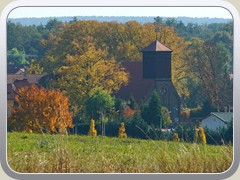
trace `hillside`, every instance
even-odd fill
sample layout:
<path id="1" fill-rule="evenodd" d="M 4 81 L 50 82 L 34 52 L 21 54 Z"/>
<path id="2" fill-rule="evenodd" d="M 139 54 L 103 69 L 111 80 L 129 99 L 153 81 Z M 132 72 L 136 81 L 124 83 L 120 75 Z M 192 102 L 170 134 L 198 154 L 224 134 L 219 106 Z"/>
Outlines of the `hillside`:
<path id="1" fill-rule="evenodd" d="M 95 137 L 72 135 L 52 135 L 13 133 L 8 133 L 8 139 L 7 143 L 8 153 L 8 163 L 12 169 L 18 172 L 33 173 L 219 173 L 228 169 L 232 162 L 233 147 L 229 146 L 218 146 L 202 145 L 186 143 L 146 140 L 134 139 L 130 138 L 124 139 L 104 137 L 99 136 Z"/>

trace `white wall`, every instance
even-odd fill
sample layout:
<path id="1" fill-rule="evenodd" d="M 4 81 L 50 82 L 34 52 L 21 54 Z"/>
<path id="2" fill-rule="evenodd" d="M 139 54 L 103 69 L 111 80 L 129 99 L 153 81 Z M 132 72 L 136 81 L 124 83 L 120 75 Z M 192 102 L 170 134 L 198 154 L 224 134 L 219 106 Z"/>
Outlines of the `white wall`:
<path id="1" fill-rule="evenodd" d="M 205 128 L 207 127 L 209 130 L 214 130 L 214 131 L 218 129 L 218 128 L 222 128 L 223 127 L 227 128 L 227 125 L 222 121 L 218 118 L 212 115 L 202 121 L 202 127 Z"/>

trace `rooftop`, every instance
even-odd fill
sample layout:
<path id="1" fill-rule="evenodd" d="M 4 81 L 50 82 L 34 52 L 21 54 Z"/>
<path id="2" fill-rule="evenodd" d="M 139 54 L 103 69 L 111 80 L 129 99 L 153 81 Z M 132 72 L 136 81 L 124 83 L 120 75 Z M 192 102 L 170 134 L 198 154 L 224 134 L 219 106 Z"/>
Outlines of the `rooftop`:
<path id="1" fill-rule="evenodd" d="M 172 50 L 161 43 L 157 40 L 155 40 L 155 41 L 151 43 L 151 44 L 146 47 L 142 49 L 142 52 L 153 51 L 157 51 L 168 52 L 172 52 Z"/>

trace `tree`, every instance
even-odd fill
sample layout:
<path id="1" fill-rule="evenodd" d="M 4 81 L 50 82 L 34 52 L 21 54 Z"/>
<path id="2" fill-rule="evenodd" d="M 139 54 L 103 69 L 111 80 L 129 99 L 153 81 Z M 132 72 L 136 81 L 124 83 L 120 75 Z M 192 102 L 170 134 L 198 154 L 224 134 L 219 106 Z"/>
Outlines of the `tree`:
<path id="1" fill-rule="evenodd" d="M 79 109 L 83 109 L 85 100 L 94 95 L 94 92 L 99 89 L 101 89 L 107 93 L 110 94 L 119 90 L 122 85 L 126 85 L 128 81 L 128 74 L 122 66 L 113 59 L 107 59 L 105 51 L 100 50 L 96 50 L 92 44 L 89 44 L 87 51 L 83 55 L 79 56 L 80 55 L 72 56 L 68 55 L 66 58 L 65 65 L 55 71 L 55 74 L 59 76 L 59 77 L 55 83 L 55 87 L 61 88 L 70 99 L 71 105 L 77 107 L 77 112 Z"/>
<path id="2" fill-rule="evenodd" d="M 43 73 L 43 69 L 44 68 L 40 67 L 39 63 L 38 63 L 34 60 L 32 60 L 29 66 L 30 67 L 26 67 L 26 70 L 28 74 L 42 74 Z"/>
<path id="3" fill-rule="evenodd" d="M 66 132 L 66 127 L 73 127 L 72 120 L 72 113 L 68 109 L 68 98 L 62 95 L 62 93 L 58 90 L 47 90 L 43 88 L 39 87 L 35 85 L 30 85 L 32 86 L 27 86 L 19 89 L 18 95 L 16 96 L 16 100 L 17 106 L 12 106 L 12 113 L 8 123 L 13 126 L 16 131 L 25 131 L 27 132 L 32 131 L 36 133 L 45 132 Z"/>
<path id="4" fill-rule="evenodd" d="M 85 105 L 85 111 L 88 117 L 95 118 L 93 119 L 100 120 L 101 116 L 105 115 L 111 111 L 114 105 L 114 101 L 112 97 L 105 91 L 100 89 L 99 89 L 95 91 L 91 97 L 86 100 Z"/>
<path id="5" fill-rule="evenodd" d="M 229 51 L 222 43 L 214 44 L 209 44 L 199 39 L 195 38 L 189 46 L 189 55 L 187 58 L 190 68 L 190 72 L 194 76 L 200 80 L 202 88 L 203 88 L 205 97 L 207 97 L 210 101 L 211 107 L 220 110 L 226 105 L 231 96 L 231 92 L 232 87 L 231 82 L 229 76 L 231 64 L 231 56 Z"/>
<path id="6" fill-rule="evenodd" d="M 105 123 L 108 119 L 108 116 L 107 116 L 111 111 L 114 105 L 114 101 L 112 97 L 105 91 L 100 89 L 97 89 L 90 98 L 86 100 L 85 105 L 85 111 L 88 117 L 90 117 L 101 121 L 102 127 L 101 125 L 102 131 L 102 135 L 105 135 Z"/>
<path id="7" fill-rule="evenodd" d="M 149 23 L 141 24 L 136 21 L 129 21 L 125 23 L 89 21 L 76 21 L 78 22 L 64 23 L 54 33 L 50 33 L 47 39 L 42 41 L 43 46 L 47 49 L 45 54 L 41 62 L 45 72 L 50 72 L 54 71 L 65 65 L 67 56 L 72 57 L 79 57 L 85 54 L 89 50 L 89 45 L 93 46 L 97 50 L 101 50 L 105 52 L 106 56 L 106 60 L 114 59 L 118 62 L 127 61 L 141 61 L 142 56 L 141 51 L 142 49 L 155 40 L 156 36 L 155 27 L 153 23 Z M 187 78 L 189 77 L 188 68 L 188 63 L 184 60 L 187 53 L 186 48 L 188 43 L 174 31 L 174 28 L 165 26 L 157 33 L 159 41 L 168 47 L 173 50 L 172 55 L 172 76 L 173 82 L 180 96 L 188 96 L 189 92 L 187 84 Z"/>
<path id="8" fill-rule="evenodd" d="M 8 64 L 19 65 L 25 65 L 30 63 L 26 60 L 26 55 L 24 51 L 20 51 L 16 48 L 12 48 L 14 49 L 9 50 L 7 54 L 7 62 Z"/>
<path id="9" fill-rule="evenodd" d="M 162 114 L 162 108 L 160 100 L 160 97 L 156 90 L 154 90 L 151 95 L 149 99 L 149 101 L 147 105 L 143 110 L 142 115 L 144 120 L 150 125 L 152 125 L 159 128 L 162 128 L 163 123 Z"/>

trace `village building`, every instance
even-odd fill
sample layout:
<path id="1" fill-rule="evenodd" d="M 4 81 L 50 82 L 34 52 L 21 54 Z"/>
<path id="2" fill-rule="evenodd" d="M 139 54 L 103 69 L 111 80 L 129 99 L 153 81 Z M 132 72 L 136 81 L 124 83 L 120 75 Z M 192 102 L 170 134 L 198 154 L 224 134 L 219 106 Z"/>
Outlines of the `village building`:
<path id="1" fill-rule="evenodd" d="M 206 128 L 213 131 L 217 131 L 218 129 L 227 128 L 229 123 L 233 120 L 233 113 L 231 112 L 212 112 L 211 115 L 204 119 L 203 119 L 201 123 L 203 128 Z"/>
<path id="2" fill-rule="evenodd" d="M 7 68 L 7 91 L 7 116 L 9 117 L 11 114 L 11 107 L 16 103 L 15 100 L 16 95 L 18 95 L 18 92 L 20 88 L 30 86 L 33 84 L 40 86 L 38 83 L 39 83 L 40 79 L 44 77 L 47 74 L 27 74 L 24 68 L 20 66 L 16 66 L 8 65 Z"/>
<path id="3" fill-rule="evenodd" d="M 124 99 L 128 99 L 132 96 L 138 101 L 145 100 L 148 98 L 153 90 L 156 89 L 160 96 L 162 105 L 166 107 L 170 114 L 171 118 L 173 122 L 177 122 L 179 120 L 180 108 L 180 99 L 178 94 L 172 82 L 171 63 L 171 56 L 172 50 L 162 44 L 157 40 L 156 40 L 150 44 L 146 47 L 142 49 L 143 58 L 143 62 L 123 62 L 122 64 L 129 73 L 129 82 L 127 86 L 123 86 L 116 95 L 117 96 Z"/>

